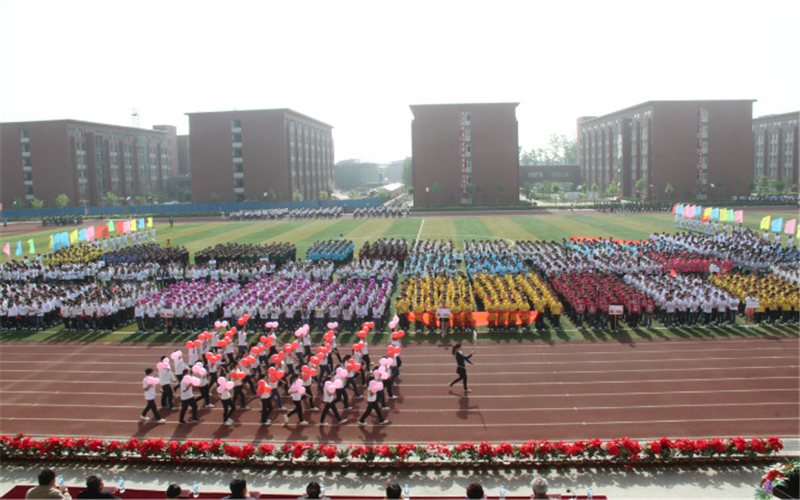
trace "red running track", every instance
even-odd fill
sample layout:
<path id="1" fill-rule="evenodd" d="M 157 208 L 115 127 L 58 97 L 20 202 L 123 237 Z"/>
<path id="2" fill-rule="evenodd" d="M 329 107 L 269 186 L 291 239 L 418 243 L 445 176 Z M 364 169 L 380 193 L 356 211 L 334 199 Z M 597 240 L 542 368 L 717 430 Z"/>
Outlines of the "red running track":
<path id="1" fill-rule="evenodd" d="M 146 345 L 1 342 L 0 393 L 0 433 L 23 433 L 34 436 L 88 436 L 109 439 L 164 437 L 170 439 L 237 439 L 248 442 L 322 441 L 336 443 L 458 443 L 466 441 L 523 442 L 532 439 L 569 440 L 585 439 L 740 436 L 798 437 L 800 361 L 797 336 L 768 338 L 640 341 L 630 343 L 589 341 L 479 344 L 468 370 L 471 394 L 465 396 L 462 387 L 447 388 L 455 376 L 455 364 L 448 345 L 410 344 L 404 348 L 402 373 L 397 390 L 398 399 L 390 400 L 389 425 L 379 426 L 373 414 L 364 428 L 355 423 L 365 406 L 364 400 L 355 400 L 355 409 L 343 412 L 348 424 L 318 427 L 319 410 L 308 414 L 311 425 L 283 424 L 283 411 L 273 412 L 273 425 L 260 426 L 260 402 L 251 399 L 252 410 L 235 412 L 236 426 L 221 425 L 222 408 L 200 409 L 200 424 L 178 426 L 178 411 L 164 411 L 166 425 L 138 420 L 144 404 L 141 388 L 143 369 L 181 345 Z"/>

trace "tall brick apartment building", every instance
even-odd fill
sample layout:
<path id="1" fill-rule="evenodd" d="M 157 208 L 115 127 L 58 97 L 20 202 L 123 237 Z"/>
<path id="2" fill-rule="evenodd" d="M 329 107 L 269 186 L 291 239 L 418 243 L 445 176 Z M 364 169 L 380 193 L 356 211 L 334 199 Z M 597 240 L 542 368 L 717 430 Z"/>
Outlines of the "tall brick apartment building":
<path id="1" fill-rule="evenodd" d="M 92 206 L 102 205 L 103 196 L 110 191 L 122 198 L 152 197 L 165 191 L 167 180 L 177 172 L 176 131 L 171 125 L 156 126 L 151 130 L 66 119 L 62 120 L 0 123 L 0 139 L 2 146 L 0 154 L 0 200 L 7 209 L 14 207 L 13 200 L 20 199 L 26 204 L 35 198 L 46 202 L 46 206 L 54 206 L 55 198 L 62 193 L 68 196 L 73 206 L 78 206 L 82 199 Z"/>
<path id="2" fill-rule="evenodd" d="M 295 192 L 302 194 L 304 201 L 317 199 L 321 191 L 331 192 L 333 185 L 333 151 L 332 126 L 289 109 L 256 110 L 188 113 L 190 134 L 189 149 L 192 189 L 196 202 L 209 202 L 215 192 L 221 202 L 236 202 L 248 200 L 265 200 L 264 193 L 275 192 L 275 198 L 267 201 L 291 201 Z"/>
<path id="3" fill-rule="evenodd" d="M 410 106 L 414 119 L 412 123 L 412 148 L 414 203 L 418 206 L 441 206 L 466 204 L 513 204 L 519 201 L 519 171 L 518 126 L 515 110 L 519 103 L 461 104 L 415 105 Z M 437 182 L 443 187 L 440 194 L 435 193 L 433 186 Z M 471 183 L 477 188 L 469 188 Z"/>
<path id="4" fill-rule="evenodd" d="M 753 170 L 752 100 L 710 100 L 706 101 L 650 101 L 598 117 L 583 117 L 578 120 L 578 154 L 584 183 L 595 184 L 604 191 L 611 183 L 618 183 L 622 196 L 664 200 L 667 183 L 673 185 L 673 198 L 689 200 L 719 199 L 747 193 Z M 645 188 L 637 193 L 636 185 L 640 179 Z"/>
<path id="5" fill-rule="evenodd" d="M 771 180 L 781 180 L 785 182 L 787 188 L 798 185 L 798 119 L 800 119 L 800 112 L 764 116 L 753 119 L 752 128 L 754 145 L 753 168 L 753 179 L 757 181 L 763 176 Z"/>

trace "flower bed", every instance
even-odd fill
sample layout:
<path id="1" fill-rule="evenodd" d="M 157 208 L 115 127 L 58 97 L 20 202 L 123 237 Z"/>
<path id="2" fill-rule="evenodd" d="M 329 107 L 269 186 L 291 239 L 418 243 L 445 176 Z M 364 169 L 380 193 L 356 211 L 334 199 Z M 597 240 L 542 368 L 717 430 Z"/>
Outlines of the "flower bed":
<path id="1" fill-rule="evenodd" d="M 487 442 L 452 445 L 433 443 L 426 445 L 403 444 L 366 446 L 356 445 L 343 446 L 297 442 L 280 445 L 264 444 L 255 445 L 234 440 L 227 442 L 220 440 L 207 441 L 151 439 L 141 440 L 134 438 L 124 441 L 81 438 L 50 437 L 38 439 L 23 435 L 0 436 L 0 460 L 83 460 L 140 463 L 235 463 L 335 467 L 360 466 L 378 464 L 412 467 L 471 465 L 480 464 L 504 467 L 539 465 L 603 464 L 662 464 L 709 463 L 727 461 L 757 461 L 774 455 L 784 447 L 778 437 L 762 438 L 669 439 L 665 438 L 650 442 L 640 442 L 626 438 L 606 441 L 597 440 L 568 442 L 532 441 L 517 445 L 506 442 L 495 445 Z"/>

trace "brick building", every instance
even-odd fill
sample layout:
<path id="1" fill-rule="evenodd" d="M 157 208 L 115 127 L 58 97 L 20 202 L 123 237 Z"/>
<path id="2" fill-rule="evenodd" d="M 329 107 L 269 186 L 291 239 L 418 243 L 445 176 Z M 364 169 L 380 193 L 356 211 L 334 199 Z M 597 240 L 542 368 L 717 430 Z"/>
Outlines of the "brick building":
<path id="1" fill-rule="evenodd" d="M 578 119 L 578 152 L 583 182 L 597 185 L 603 191 L 613 182 L 621 188 L 620 195 L 650 199 L 665 199 L 667 183 L 674 189 L 671 198 L 688 200 L 721 199 L 734 195 L 747 193 L 747 186 L 752 176 L 753 141 L 752 124 L 752 100 L 650 101 L 598 117 L 583 117 Z"/>
<path id="2" fill-rule="evenodd" d="M 419 206 L 436 206 L 480 204 L 516 204 L 519 199 L 518 125 L 515 110 L 519 103 L 481 103 L 467 104 L 410 105 L 414 118 L 412 125 L 412 154 L 414 194 L 414 205 Z M 436 194 L 435 183 L 441 185 L 441 192 Z"/>
<path id="3" fill-rule="evenodd" d="M 332 126 L 288 109 L 255 110 L 188 113 L 190 134 L 189 149 L 192 189 L 196 202 L 209 202 L 215 193 L 221 202 L 237 202 L 247 200 L 265 200 L 265 193 L 273 192 L 276 196 L 267 201 L 291 201 L 295 192 L 299 192 L 305 201 L 317 199 L 321 191 L 331 192 L 333 185 L 333 151 Z"/>
<path id="4" fill-rule="evenodd" d="M 787 188 L 798 185 L 798 118 L 800 118 L 800 112 L 789 113 L 763 116 L 753 119 L 752 128 L 754 149 L 753 162 L 753 178 L 756 182 L 762 177 L 772 180 L 783 180 Z"/>
<path id="5" fill-rule="evenodd" d="M 104 195 L 110 191 L 123 199 L 152 198 L 165 191 L 167 180 L 177 172 L 176 135 L 173 126 L 157 126 L 152 130 L 65 119 L 61 120 L 0 123 L 0 140 L 2 144 L 0 155 L 0 199 L 5 207 L 14 207 L 14 201 L 18 199 L 25 205 L 35 198 L 45 202 L 45 207 L 55 207 L 55 197 L 66 193 L 72 206 L 78 206 L 84 199 L 88 205 L 101 205 Z"/>

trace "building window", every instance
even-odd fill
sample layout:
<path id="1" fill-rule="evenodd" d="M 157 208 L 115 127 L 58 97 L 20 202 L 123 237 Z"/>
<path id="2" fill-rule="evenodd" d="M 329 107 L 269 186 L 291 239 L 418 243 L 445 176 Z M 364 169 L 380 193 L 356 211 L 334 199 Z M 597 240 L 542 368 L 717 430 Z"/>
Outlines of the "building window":
<path id="1" fill-rule="evenodd" d="M 470 127 L 466 127 L 465 130 L 465 137 L 466 141 L 470 141 L 471 139 L 471 129 Z"/>
<path id="2" fill-rule="evenodd" d="M 232 143 L 241 143 L 242 141 L 242 135 L 238 133 L 234 134 L 232 134 Z"/>
<path id="3" fill-rule="evenodd" d="M 241 158 L 242 156 L 242 151 L 240 148 L 236 148 L 232 150 L 232 156 L 235 158 Z"/>
<path id="4" fill-rule="evenodd" d="M 21 129 L 20 132 L 20 137 L 21 139 L 25 139 L 29 138 L 29 133 L 27 129 Z"/>
<path id="5" fill-rule="evenodd" d="M 470 112 L 466 112 L 465 115 L 465 121 L 467 125 L 470 125 L 471 123 L 471 114 Z"/>
<path id="6" fill-rule="evenodd" d="M 241 119 L 233 119 L 231 122 L 231 128 L 233 129 L 237 129 L 241 128 Z"/>
<path id="7" fill-rule="evenodd" d="M 243 179 L 234 179 L 234 188 L 243 188 Z"/>
<path id="8" fill-rule="evenodd" d="M 708 153 L 708 141 L 703 141 L 702 144 L 702 152 L 704 153 Z"/>
<path id="9" fill-rule="evenodd" d="M 22 153 L 30 153 L 30 145 L 27 143 L 22 143 L 21 146 Z"/>
<path id="10" fill-rule="evenodd" d="M 26 157 L 22 158 L 22 163 L 23 167 L 31 167 L 31 162 L 30 158 Z"/>
<path id="11" fill-rule="evenodd" d="M 234 169 L 234 173 L 243 173 L 243 163 L 237 163 L 233 165 Z"/>
<path id="12" fill-rule="evenodd" d="M 31 186 L 27 186 L 24 188 L 26 196 L 27 195 L 33 195 L 33 187 Z"/>

